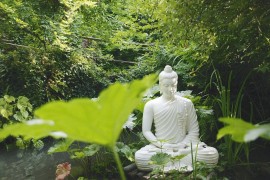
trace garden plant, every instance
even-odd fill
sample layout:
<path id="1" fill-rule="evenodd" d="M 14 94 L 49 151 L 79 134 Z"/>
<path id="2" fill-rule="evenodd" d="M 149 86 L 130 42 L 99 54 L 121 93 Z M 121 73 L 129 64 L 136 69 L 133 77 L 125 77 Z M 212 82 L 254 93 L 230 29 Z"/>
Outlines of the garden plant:
<path id="1" fill-rule="evenodd" d="M 268 155 L 270 147 L 269 135 L 270 111 L 270 0 L 173 0 L 167 1 L 155 0 L 1 0 L 0 5 L 0 138 L 0 168 L 17 156 L 11 152 L 35 152 L 31 159 L 45 151 L 49 153 L 48 157 L 59 157 L 64 154 L 70 156 L 69 161 L 55 162 L 53 171 L 47 168 L 48 174 L 54 175 L 59 164 L 58 176 L 68 179 L 128 178 L 121 168 L 134 163 L 134 153 L 148 143 L 141 133 L 143 109 L 146 102 L 160 95 L 156 80 L 156 76 L 166 65 L 170 65 L 178 75 L 178 89 L 181 95 L 192 100 L 195 107 L 200 128 L 201 141 L 216 148 L 219 153 L 219 162 L 215 168 L 196 162 L 196 156 L 193 157 L 193 172 L 188 174 L 176 172 L 164 173 L 161 168 L 151 173 L 151 177 L 199 179 L 209 178 L 218 179 L 265 179 L 269 178 L 270 159 Z M 164 159 L 154 159 L 153 163 L 162 166 L 167 160 L 175 161 L 164 154 Z M 16 179 L 15 174 L 5 174 L 6 170 L 0 171 L 0 178 Z M 76 172 L 76 163 L 83 167 Z M 38 171 L 36 166 L 27 175 Z"/>

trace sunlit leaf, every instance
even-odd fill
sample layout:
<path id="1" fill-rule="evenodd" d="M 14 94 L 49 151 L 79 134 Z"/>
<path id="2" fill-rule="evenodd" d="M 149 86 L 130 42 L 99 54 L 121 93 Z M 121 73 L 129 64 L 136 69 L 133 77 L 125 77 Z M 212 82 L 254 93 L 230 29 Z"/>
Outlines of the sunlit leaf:
<path id="1" fill-rule="evenodd" d="M 175 161 L 180 160 L 187 156 L 187 154 L 182 154 L 175 156 L 171 157 L 172 160 Z"/>
<path id="2" fill-rule="evenodd" d="M 164 165 L 171 161 L 171 156 L 169 154 L 161 152 L 159 152 L 157 153 L 151 157 L 150 165 L 151 164 L 160 165 Z"/>
<path id="3" fill-rule="evenodd" d="M 85 156 L 84 152 L 80 152 L 82 151 L 78 152 L 74 152 L 73 156 L 72 154 L 71 157 L 73 159 L 80 159 L 85 157 Z"/>
<path id="4" fill-rule="evenodd" d="M 95 154 L 100 150 L 101 146 L 97 144 L 92 144 L 90 145 L 89 145 L 85 147 L 81 150 L 82 149 L 71 149 L 71 153 L 72 151 L 73 153 L 71 156 L 72 159 L 79 159 L 92 156 Z"/>
<path id="5" fill-rule="evenodd" d="M 24 110 L 21 110 L 21 113 L 24 118 L 27 118 L 29 115 L 28 111 Z"/>
<path id="6" fill-rule="evenodd" d="M 270 139 L 270 124 L 258 125 L 254 125 L 250 123 L 243 121 L 245 120 L 234 118 L 220 118 L 220 121 L 225 123 L 228 124 L 228 125 L 220 129 L 217 136 L 217 139 L 219 139 L 226 135 L 231 135 L 233 140 L 237 141 L 238 142 L 247 142 L 252 141 L 260 137 L 267 139 Z"/>
<path id="7" fill-rule="evenodd" d="M 8 118 L 9 115 L 8 114 L 7 110 L 3 108 L 4 109 L 1 109 L 0 113 L 3 117 Z"/>
<path id="8" fill-rule="evenodd" d="M 113 147 L 121 132 L 123 125 L 134 108 L 139 104 L 144 92 L 156 82 L 156 75 L 150 75 L 141 80 L 136 80 L 129 84 L 125 84 L 115 83 L 101 93 L 98 100 L 94 101 L 90 99 L 84 98 L 75 99 L 68 102 L 58 101 L 52 102 L 45 105 L 35 111 L 36 116 L 44 120 L 36 121 L 29 121 L 23 124 L 17 124 L 8 126 L 0 131 L 0 139 L 6 138 L 9 135 L 17 136 L 20 135 L 27 137 L 40 138 L 50 135 L 55 136 L 61 133 L 71 139 L 86 142 L 95 143 L 108 146 Z"/>
<path id="9" fill-rule="evenodd" d="M 15 101 L 15 98 L 13 96 L 5 95 L 4 98 L 6 102 L 10 103 Z"/>
<path id="10" fill-rule="evenodd" d="M 244 120 L 236 118 L 220 118 L 220 121 L 228 125 L 220 129 L 217 136 L 217 139 L 219 139 L 226 135 L 231 135 L 233 140 L 237 141 L 238 142 L 243 142 L 245 134 L 255 126 L 250 123 L 244 121 Z"/>
<path id="11" fill-rule="evenodd" d="M 38 119 L 27 121 L 23 123 L 19 123 L 3 126 L 5 127 L 1 130 L 0 131 L 0 140 L 5 138 L 10 135 L 14 136 L 18 136 L 23 135 L 25 139 L 29 139 L 33 138 L 38 139 L 51 135 L 52 132 L 56 131 L 56 129 L 53 121 L 48 121 Z"/>
<path id="12" fill-rule="evenodd" d="M 18 121 L 23 121 L 24 119 L 21 112 L 15 112 L 17 113 L 12 116 Z"/>
<path id="13" fill-rule="evenodd" d="M 69 147 L 74 141 L 70 139 L 66 139 L 56 144 L 52 147 L 49 148 L 48 153 L 50 154 L 60 152 L 65 152 L 67 151 Z"/>
<path id="14" fill-rule="evenodd" d="M 101 146 L 96 144 L 92 144 L 87 146 L 83 149 L 83 152 L 86 157 L 87 156 L 92 156 L 99 151 Z"/>
<path id="15" fill-rule="evenodd" d="M 124 155 L 129 161 L 134 162 L 135 160 L 134 155 L 136 150 L 134 149 L 132 149 L 127 145 L 122 142 L 117 142 L 116 145 L 116 151 L 124 154 Z"/>
<path id="16" fill-rule="evenodd" d="M 41 150 L 44 146 L 44 144 L 42 140 L 38 140 L 32 139 L 33 145 L 36 149 Z"/>
<path id="17" fill-rule="evenodd" d="M 266 124 L 262 125 L 259 125 L 252 129 L 247 132 L 244 137 L 244 141 L 249 142 L 247 141 L 252 141 L 260 137 L 270 140 L 270 124 Z"/>

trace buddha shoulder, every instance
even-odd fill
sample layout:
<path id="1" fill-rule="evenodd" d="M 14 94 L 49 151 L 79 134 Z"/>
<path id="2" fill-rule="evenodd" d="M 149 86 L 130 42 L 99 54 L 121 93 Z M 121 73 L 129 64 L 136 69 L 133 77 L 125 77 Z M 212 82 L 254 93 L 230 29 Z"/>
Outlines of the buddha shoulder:
<path id="1" fill-rule="evenodd" d="M 191 100 L 181 96 L 176 95 L 175 98 L 176 96 L 177 101 L 182 102 L 180 103 L 184 103 L 188 106 L 192 106 L 193 104 Z"/>
<path id="2" fill-rule="evenodd" d="M 145 106 L 146 106 L 150 107 L 161 103 L 161 98 L 159 97 L 154 99 L 147 101 L 149 102 L 146 102 Z"/>

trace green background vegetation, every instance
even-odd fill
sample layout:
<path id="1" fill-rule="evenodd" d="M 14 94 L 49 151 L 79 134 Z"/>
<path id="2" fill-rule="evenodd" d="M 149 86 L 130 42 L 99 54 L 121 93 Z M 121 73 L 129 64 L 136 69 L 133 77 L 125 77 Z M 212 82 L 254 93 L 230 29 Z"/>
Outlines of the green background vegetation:
<path id="1" fill-rule="evenodd" d="M 84 0 L 1 0 L 0 5 L 0 94 L 0 123 L 2 127 L 19 121 L 23 122 L 32 118 L 34 110 L 46 103 L 56 100 L 69 100 L 75 98 L 96 98 L 102 90 L 116 82 L 126 83 L 152 73 L 160 72 L 167 64 L 172 66 L 179 76 L 178 90 L 192 90 L 192 99 L 196 107 L 198 114 L 202 139 L 206 143 L 217 148 L 220 153 L 220 166 L 224 169 L 219 171 L 219 175 L 231 178 L 237 178 L 239 167 L 246 170 L 246 178 L 263 177 L 256 169 L 263 163 L 269 168 L 269 141 L 261 139 L 247 143 L 234 142 L 229 136 L 216 140 L 218 130 L 224 127 L 224 123 L 217 120 L 221 117 L 240 118 L 252 124 L 264 125 L 270 123 L 270 0 L 170 0 L 100 0 L 95 2 Z M 129 152 L 142 146 L 144 140 L 139 136 L 142 110 L 139 106 L 134 112 L 136 117 L 134 131 L 124 130 L 120 136 L 120 140 L 129 145 Z M 132 159 L 122 146 L 122 163 L 131 163 L 126 159 Z M 14 141 L 11 138 L 1 142 L 1 148 Z M 269 128 L 257 136 L 268 137 Z M 233 134 L 233 132 L 222 132 L 225 134 Z M 236 123 L 234 127 L 240 125 Z"/>

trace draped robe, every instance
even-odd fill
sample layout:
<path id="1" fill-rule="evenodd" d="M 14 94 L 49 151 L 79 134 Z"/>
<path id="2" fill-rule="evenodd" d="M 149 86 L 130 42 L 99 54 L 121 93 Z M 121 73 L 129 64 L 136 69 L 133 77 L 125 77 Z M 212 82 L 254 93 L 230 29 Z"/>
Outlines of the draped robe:
<path id="1" fill-rule="evenodd" d="M 171 101 L 163 102 L 162 103 L 161 98 L 157 98 L 146 103 L 146 107 L 149 113 L 153 114 L 153 123 L 155 128 L 155 132 L 154 134 L 158 141 L 162 141 L 166 143 L 174 144 L 181 143 L 187 144 L 191 144 L 195 145 L 199 143 L 199 129 L 196 112 L 193 103 L 188 99 L 179 96 L 175 96 L 175 100 Z M 161 152 L 161 148 L 159 148 L 152 144 L 149 144 L 139 150 L 135 154 L 135 161 L 138 168 L 142 170 L 151 170 L 154 166 L 149 164 L 151 156 L 152 156 L 158 152 Z M 216 164 L 218 160 L 218 153 L 216 149 L 212 147 L 207 147 L 198 150 L 197 155 L 197 160 L 202 161 L 209 164 Z M 173 156 L 185 153 L 185 155 L 188 150 L 189 153 L 186 157 L 180 160 L 182 164 L 190 166 L 192 162 L 191 158 L 190 149 L 182 149 L 180 147 L 178 152 L 174 153 L 172 149 L 170 150 L 162 150 Z M 172 167 L 169 164 L 168 167 Z"/>
<path id="2" fill-rule="evenodd" d="M 177 95 L 175 100 L 164 103 L 158 103 L 158 106 L 153 106 L 154 121 L 155 131 L 155 135 L 158 140 L 162 140 L 169 143 L 177 143 L 184 142 L 182 143 L 198 142 L 199 131 L 196 113 L 193 105 L 191 101 L 185 98 L 178 96 Z M 155 99 L 152 103 L 156 103 L 154 102 L 159 100 Z"/>

